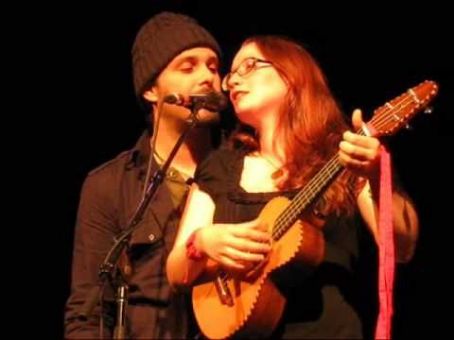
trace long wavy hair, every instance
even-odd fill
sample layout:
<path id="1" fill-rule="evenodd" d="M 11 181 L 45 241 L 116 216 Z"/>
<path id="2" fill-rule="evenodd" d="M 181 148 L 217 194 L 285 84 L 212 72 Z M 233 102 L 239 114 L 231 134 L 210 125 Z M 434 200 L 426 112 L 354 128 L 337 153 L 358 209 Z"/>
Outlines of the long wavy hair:
<path id="1" fill-rule="evenodd" d="M 342 138 L 342 133 L 349 128 L 344 117 L 328 86 L 327 81 L 321 69 L 310 53 L 299 44 L 285 37 L 268 35 L 250 37 L 242 45 L 255 43 L 265 59 L 271 62 L 289 88 L 279 113 L 275 139 L 284 145 L 286 161 L 284 167 L 288 174 L 285 181 L 279 184 L 281 190 L 292 189 L 301 187 L 309 181 L 338 150 L 338 145 Z M 323 196 L 322 205 L 323 214 L 334 212 L 339 213 L 343 211 L 349 213 L 353 212 L 354 196 L 351 189 L 353 178 L 344 173 L 332 184 Z M 251 151 L 258 149 L 258 138 L 250 127 L 240 124 L 236 131 L 232 135 L 233 144 L 239 141 Z"/>

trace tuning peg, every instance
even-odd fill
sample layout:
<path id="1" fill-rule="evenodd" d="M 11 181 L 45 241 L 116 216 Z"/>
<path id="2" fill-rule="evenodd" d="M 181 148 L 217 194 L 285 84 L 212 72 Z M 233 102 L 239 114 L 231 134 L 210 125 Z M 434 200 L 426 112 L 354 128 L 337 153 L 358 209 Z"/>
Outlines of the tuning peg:
<path id="1" fill-rule="evenodd" d="M 426 108 L 425 107 L 424 113 L 427 114 L 431 114 L 433 111 L 433 107 L 429 106 Z"/>

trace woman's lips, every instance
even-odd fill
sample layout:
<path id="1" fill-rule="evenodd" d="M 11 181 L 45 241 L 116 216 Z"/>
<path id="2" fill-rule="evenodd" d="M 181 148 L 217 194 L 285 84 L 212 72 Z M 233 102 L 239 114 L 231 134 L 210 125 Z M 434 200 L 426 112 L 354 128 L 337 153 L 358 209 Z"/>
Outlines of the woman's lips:
<path id="1" fill-rule="evenodd" d="M 230 97 L 232 102 L 234 102 L 238 100 L 248 92 L 245 91 L 232 91 Z"/>

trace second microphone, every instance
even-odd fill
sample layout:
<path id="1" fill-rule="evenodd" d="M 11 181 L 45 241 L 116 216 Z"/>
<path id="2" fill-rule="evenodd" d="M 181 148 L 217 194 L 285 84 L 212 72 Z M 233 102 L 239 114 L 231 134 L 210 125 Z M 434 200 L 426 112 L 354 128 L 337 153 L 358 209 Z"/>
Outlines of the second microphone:
<path id="1" fill-rule="evenodd" d="M 226 108 L 228 101 L 226 97 L 222 93 L 218 92 L 211 92 L 204 94 L 194 94 L 187 96 L 181 94 L 173 93 L 165 96 L 164 101 L 165 103 L 177 105 L 186 107 L 192 109 L 196 108 L 199 109 L 205 109 L 214 112 L 220 111 Z"/>

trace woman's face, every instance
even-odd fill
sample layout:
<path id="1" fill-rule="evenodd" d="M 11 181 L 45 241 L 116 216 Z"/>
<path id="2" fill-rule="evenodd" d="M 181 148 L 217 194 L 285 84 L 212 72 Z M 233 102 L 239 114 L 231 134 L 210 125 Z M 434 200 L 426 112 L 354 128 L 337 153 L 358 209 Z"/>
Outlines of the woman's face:
<path id="1" fill-rule="evenodd" d="M 266 60 L 255 43 L 249 43 L 242 46 L 236 55 L 232 63 L 231 71 L 224 80 L 224 87 L 230 91 L 230 99 L 234 107 L 236 114 L 241 121 L 254 127 L 261 126 L 260 121 L 271 115 L 277 115 L 288 89 L 286 84 L 270 61 Z"/>

